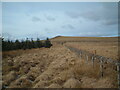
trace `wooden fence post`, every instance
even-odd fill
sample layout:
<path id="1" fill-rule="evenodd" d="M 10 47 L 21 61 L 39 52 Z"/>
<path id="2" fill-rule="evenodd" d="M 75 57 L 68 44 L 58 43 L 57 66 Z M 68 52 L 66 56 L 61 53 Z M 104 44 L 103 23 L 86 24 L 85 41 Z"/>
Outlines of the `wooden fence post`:
<path id="1" fill-rule="evenodd" d="M 100 76 L 103 77 L 103 61 L 101 56 L 100 63 Z"/>
<path id="2" fill-rule="evenodd" d="M 88 55 L 86 53 L 86 63 L 88 63 Z"/>
<path id="3" fill-rule="evenodd" d="M 118 77 L 117 75 L 118 83 L 118 89 L 120 90 L 120 63 L 117 63 L 117 67 Z"/>
<path id="4" fill-rule="evenodd" d="M 80 59 L 82 59 L 82 53 L 80 51 Z"/>
<path id="5" fill-rule="evenodd" d="M 94 69 L 94 56 L 92 56 L 92 63 Z"/>
<path id="6" fill-rule="evenodd" d="M 90 57 L 92 61 L 93 66 L 94 68 L 94 63 L 95 59 L 99 59 L 100 63 L 100 76 L 103 77 L 104 75 L 103 70 L 104 72 L 104 67 L 102 66 L 106 64 L 104 62 L 108 61 L 109 62 L 113 64 L 116 64 L 117 70 L 117 74 L 118 86 L 118 90 L 120 90 L 120 62 L 116 62 L 118 63 L 114 62 L 114 60 L 109 60 L 104 57 L 92 54 L 90 54 L 91 56 Z M 80 54 L 79 54 L 82 59 L 83 57 L 84 61 L 86 58 L 86 63 L 88 61 L 89 57 L 88 58 L 89 53 L 87 56 L 86 52 L 82 51 L 80 51 Z M 70 50 L 74 52 L 76 52 L 76 50 L 74 48 L 68 47 L 69 49 Z M 105 61 L 105 59 L 106 59 L 106 60 Z M 104 60 L 104 61 L 103 62 L 103 60 Z"/>

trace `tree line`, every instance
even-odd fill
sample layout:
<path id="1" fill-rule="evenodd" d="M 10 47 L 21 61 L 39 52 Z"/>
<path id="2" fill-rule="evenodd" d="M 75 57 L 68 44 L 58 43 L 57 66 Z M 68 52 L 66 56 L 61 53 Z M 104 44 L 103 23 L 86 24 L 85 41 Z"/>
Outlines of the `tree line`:
<path id="1" fill-rule="evenodd" d="M 26 40 L 19 41 L 18 39 L 13 42 L 11 39 L 11 41 L 9 40 L 4 40 L 4 38 L 2 38 L 2 51 L 7 51 L 20 49 L 27 50 L 25 49 L 39 48 L 43 47 L 50 48 L 52 45 L 48 37 L 45 41 L 41 41 L 38 37 L 37 40 L 34 41 L 33 39 L 29 40 L 27 37 Z"/>

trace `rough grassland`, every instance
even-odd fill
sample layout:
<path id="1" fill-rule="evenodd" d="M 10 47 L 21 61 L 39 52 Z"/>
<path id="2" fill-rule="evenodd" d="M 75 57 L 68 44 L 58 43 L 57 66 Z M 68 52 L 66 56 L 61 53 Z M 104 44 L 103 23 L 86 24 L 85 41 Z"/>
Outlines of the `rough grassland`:
<path id="1" fill-rule="evenodd" d="M 25 87 L 38 88 L 112 88 L 117 87 L 116 72 L 112 70 L 111 71 L 111 67 L 107 68 L 106 71 L 105 75 L 102 79 L 100 76 L 100 71 L 99 64 L 97 63 L 95 64 L 94 68 L 92 67 L 91 62 L 89 62 L 86 64 L 85 60 L 81 59 L 63 45 L 57 44 L 53 42 L 53 46 L 50 48 L 45 48 L 26 50 L 19 50 L 15 51 L 3 52 L 3 87 L 5 88 L 9 87 L 10 88 L 21 88 Z M 68 45 L 72 45 L 68 43 L 69 44 L 65 43 Z"/>

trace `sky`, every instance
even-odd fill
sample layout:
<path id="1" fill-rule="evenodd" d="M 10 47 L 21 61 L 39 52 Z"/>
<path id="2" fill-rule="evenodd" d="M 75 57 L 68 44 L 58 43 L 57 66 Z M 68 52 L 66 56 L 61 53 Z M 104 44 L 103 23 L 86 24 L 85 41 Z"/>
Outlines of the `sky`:
<path id="1" fill-rule="evenodd" d="M 51 38 L 57 36 L 82 36 L 97 37 L 110 36 L 114 36 L 118 35 L 118 3 L 116 2 L 3 2 L 2 5 L 2 36 L 6 38 L 12 39 L 12 40 L 16 39 L 35 38 L 45 39 L 47 37 Z"/>

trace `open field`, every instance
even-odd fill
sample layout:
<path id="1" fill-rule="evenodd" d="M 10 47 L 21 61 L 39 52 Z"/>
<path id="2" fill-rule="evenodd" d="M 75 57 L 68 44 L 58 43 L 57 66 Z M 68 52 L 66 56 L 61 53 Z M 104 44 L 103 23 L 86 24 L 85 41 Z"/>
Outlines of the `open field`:
<path id="1" fill-rule="evenodd" d="M 55 42 L 118 42 L 119 39 L 118 39 L 118 37 L 69 37 L 69 36 L 59 36 L 51 39 L 51 41 L 55 41 Z M 119 37 L 120 38 L 120 37 Z"/>
<path id="2" fill-rule="evenodd" d="M 69 46 L 82 50 L 85 50 L 90 52 L 91 53 L 103 56 L 109 58 L 116 60 L 118 60 L 118 42 L 106 42 L 108 43 L 104 42 L 69 42 L 64 45 Z"/>
<path id="3" fill-rule="evenodd" d="M 3 80 L 3 87 L 6 88 L 22 88 L 26 87 L 35 88 L 116 88 L 117 86 L 117 72 L 114 70 L 112 70 L 111 64 L 107 64 L 108 68 L 105 67 L 105 72 L 104 77 L 100 78 L 100 70 L 99 63 L 95 63 L 94 68 L 92 66 L 90 61 L 89 60 L 87 65 L 85 59 L 80 58 L 73 52 L 69 50 L 66 46 L 70 46 L 81 50 L 85 50 L 90 52 L 91 53 L 97 54 L 114 59 L 118 59 L 118 53 L 117 48 L 118 50 L 117 42 L 117 38 L 89 38 L 78 38 L 80 37 L 75 38 L 71 37 L 71 38 L 62 37 L 58 37 L 58 38 L 51 39 L 53 46 L 50 48 L 41 48 L 26 50 L 17 50 L 15 51 L 3 52 Z M 58 44 L 61 43 L 63 44 Z"/>
<path id="4" fill-rule="evenodd" d="M 80 37 L 82 38 L 78 37 L 71 37 L 73 38 L 69 37 L 58 37 L 58 38 L 51 40 L 54 42 L 62 42 L 66 43 L 64 45 L 73 47 L 81 50 L 85 50 L 90 52 L 91 53 L 107 57 L 107 58 L 111 58 L 112 59 L 117 60 L 119 59 L 118 50 L 118 40 L 120 40 L 116 37 L 88 37 L 90 38 L 86 37 Z"/>

